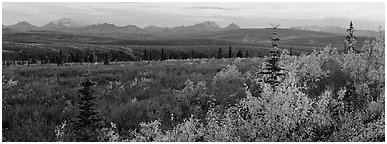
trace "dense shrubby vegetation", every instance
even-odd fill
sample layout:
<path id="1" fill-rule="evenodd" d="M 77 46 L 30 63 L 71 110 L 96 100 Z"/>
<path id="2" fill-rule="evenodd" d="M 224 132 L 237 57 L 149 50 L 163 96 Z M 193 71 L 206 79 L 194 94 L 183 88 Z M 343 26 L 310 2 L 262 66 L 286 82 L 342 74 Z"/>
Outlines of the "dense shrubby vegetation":
<path id="1" fill-rule="evenodd" d="M 270 84 L 262 84 L 263 90 L 259 96 L 252 95 L 249 88 L 246 88 L 246 97 L 236 105 L 228 107 L 224 112 L 219 112 L 216 106 L 210 108 L 206 116 L 206 122 L 202 123 L 197 119 L 192 117 L 168 131 L 162 132 L 158 127 L 162 124 L 158 121 L 141 125 L 142 129 L 132 141 L 385 141 L 384 74 L 384 41 L 374 41 L 374 43 L 364 46 L 365 53 L 355 53 L 351 51 L 347 54 L 338 54 L 333 48 L 329 47 L 320 52 L 315 52 L 308 56 L 294 57 L 285 55 L 282 60 L 287 70 L 287 75 L 274 92 Z M 308 95 L 312 90 L 318 96 L 312 98 Z M 338 77 L 345 77 L 345 79 L 335 79 Z M 233 75 L 240 75 L 236 71 Z"/>
<path id="2" fill-rule="evenodd" d="M 88 141 L 385 141 L 384 52 L 384 40 L 377 40 L 364 45 L 362 54 L 351 51 L 347 53 L 338 53 L 336 49 L 328 46 L 323 51 L 315 51 L 308 55 L 292 56 L 283 51 L 278 64 L 286 70 L 281 82 L 275 87 L 261 81 L 260 75 L 262 59 L 254 58 L 183 60 L 120 63 L 108 65 L 95 64 L 64 66 L 3 66 L 2 120 L 3 141 L 82 141 L 74 137 L 74 130 L 71 126 L 75 118 L 79 117 L 79 105 L 82 101 L 78 90 L 86 86 L 79 85 L 88 78 L 81 76 L 86 73 L 92 73 L 90 80 L 97 84 L 89 90 L 94 90 L 95 104 L 93 108 L 100 119 L 100 129 L 93 132 L 93 139 Z"/>
<path id="3" fill-rule="evenodd" d="M 168 129 L 194 114 L 204 118 L 206 111 L 207 101 L 198 97 L 197 107 L 191 105 L 191 97 L 201 96 L 209 98 L 209 91 L 213 91 L 210 86 L 216 73 L 229 65 L 236 65 L 241 72 L 246 72 L 253 66 L 263 61 L 257 57 L 248 59 L 201 59 L 133 62 L 125 63 L 112 63 L 111 65 L 95 64 L 63 66 L 38 65 L 26 66 L 3 66 L 2 116 L 3 141 L 58 141 L 55 131 L 58 126 L 67 125 L 71 118 L 76 116 L 79 97 L 78 91 L 81 87 L 81 82 L 85 79 L 82 75 L 89 72 L 93 75 L 91 79 L 95 83 L 93 95 L 97 97 L 95 108 L 104 119 L 106 125 L 111 126 L 110 122 L 114 123 L 119 134 L 127 139 L 131 138 L 130 130 L 140 129 L 140 123 L 158 120 L 164 124 L 160 128 Z M 190 97 L 185 94 L 191 92 L 188 83 L 188 77 L 195 87 L 202 87 L 206 93 L 196 93 Z M 202 106 L 203 111 L 199 111 L 198 106 Z M 175 118 L 171 120 L 172 113 Z M 187 106 L 192 108 L 187 110 Z"/>

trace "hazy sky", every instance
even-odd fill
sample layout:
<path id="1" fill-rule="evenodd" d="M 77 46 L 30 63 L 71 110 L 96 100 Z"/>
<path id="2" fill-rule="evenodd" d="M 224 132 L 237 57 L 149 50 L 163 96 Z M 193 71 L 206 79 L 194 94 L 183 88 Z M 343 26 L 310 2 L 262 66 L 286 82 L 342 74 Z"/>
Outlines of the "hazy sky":
<path id="1" fill-rule="evenodd" d="M 133 24 L 142 27 L 150 25 L 165 26 L 171 26 L 190 25 L 207 21 L 213 21 L 217 23 L 221 26 L 225 26 L 233 22 L 244 28 L 251 27 L 261 27 L 268 24 L 269 21 L 277 21 L 283 23 L 283 26 L 304 25 L 302 20 L 306 20 L 305 24 L 313 23 L 315 19 L 337 18 L 341 19 L 350 20 L 374 21 L 376 24 L 372 23 L 372 28 L 379 23 L 384 25 L 385 12 L 384 3 L 309 3 L 246 3 L 187 3 L 46 3 L 41 2 L 37 3 L 3 3 L 2 10 L 3 15 L 2 24 L 9 25 L 22 21 L 27 21 L 34 25 L 41 26 L 55 20 L 62 18 L 69 18 L 86 22 L 91 24 L 102 23 L 113 23 L 119 26 L 123 26 Z M 339 26 L 346 26 L 346 23 Z"/>

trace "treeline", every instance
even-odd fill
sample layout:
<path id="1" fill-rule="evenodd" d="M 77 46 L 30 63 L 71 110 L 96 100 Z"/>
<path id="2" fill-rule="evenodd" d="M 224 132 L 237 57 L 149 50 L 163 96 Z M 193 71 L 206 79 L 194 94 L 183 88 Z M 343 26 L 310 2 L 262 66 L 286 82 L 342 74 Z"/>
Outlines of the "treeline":
<path id="1" fill-rule="evenodd" d="M 243 53 L 241 49 L 236 52 L 232 50 L 232 46 L 230 45 L 227 53 L 223 52 L 222 48 L 218 48 L 216 55 L 215 54 L 211 54 L 200 52 L 194 51 L 196 50 L 191 50 L 190 53 L 179 52 L 171 50 L 167 50 L 169 51 L 163 49 L 159 50 L 144 50 L 143 53 L 141 61 L 142 60 L 157 60 L 176 59 L 180 59 L 205 58 L 215 58 L 219 59 L 224 58 L 237 58 L 235 57 L 242 58 L 248 58 L 250 57 L 249 50 L 245 50 Z"/>
<path id="2" fill-rule="evenodd" d="M 130 52 L 123 50 L 115 51 L 111 51 L 105 52 L 107 51 L 93 50 L 88 49 L 84 51 L 81 51 L 59 50 L 59 52 L 53 53 L 53 52 L 45 54 L 40 54 L 36 56 L 26 56 L 26 57 L 15 60 L 8 60 L 14 58 L 10 58 L 3 60 L 3 65 L 20 65 L 43 64 L 54 64 L 61 65 L 67 63 L 90 63 L 101 62 L 110 61 L 108 62 L 115 61 L 132 61 L 136 60 L 134 56 Z M 31 57 L 35 57 L 36 58 L 31 58 Z"/>
<path id="3" fill-rule="evenodd" d="M 4 60 L 3 61 L 3 65 L 20 65 L 43 64 L 54 64 L 61 65 L 67 63 L 89 63 L 102 62 L 106 64 L 113 62 L 138 61 L 160 61 L 170 59 L 186 59 L 215 58 L 233 58 L 237 57 L 242 58 L 248 58 L 254 56 L 250 54 L 249 49 L 243 50 L 233 50 L 231 44 L 228 48 L 228 50 L 224 48 L 218 48 L 218 52 L 207 53 L 209 52 L 198 51 L 193 49 L 184 51 L 182 50 L 158 48 L 160 49 L 145 49 L 141 51 L 141 49 L 131 50 L 103 50 L 87 49 L 83 51 L 79 50 L 71 50 L 73 49 L 65 50 L 60 49 L 58 52 L 53 52 L 41 54 L 34 56 L 26 55 L 28 56 L 21 56 L 24 58 L 16 58 L 3 53 Z M 258 52 L 254 57 L 263 57 L 264 52 L 260 53 Z"/>

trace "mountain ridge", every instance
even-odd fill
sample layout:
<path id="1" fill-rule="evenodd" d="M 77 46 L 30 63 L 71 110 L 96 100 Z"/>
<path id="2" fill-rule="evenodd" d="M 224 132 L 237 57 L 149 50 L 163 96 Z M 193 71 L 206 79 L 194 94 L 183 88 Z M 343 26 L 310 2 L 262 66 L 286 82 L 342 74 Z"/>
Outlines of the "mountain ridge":
<path id="1" fill-rule="evenodd" d="M 115 24 L 109 23 L 88 24 L 85 22 L 74 20 L 67 18 L 63 18 L 51 22 L 41 27 L 34 26 L 27 22 L 19 22 L 16 24 L 8 26 L 3 26 L 3 31 L 7 33 L 23 32 L 34 31 L 53 31 L 77 34 L 89 34 L 94 35 L 98 34 L 103 35 L 114 35 L 118 37 L 137 37 L 138 35 L 142 35 L 141 38 L 149 39 L 160 38 L 172 38 L 189 37 L 193 35 L 199 35 L 205 33 L 204 35 L 215 33 L 221 34 L 223 35 L 214 35 L 207 38 L 232 37 L 226 35 L 236 35 L 229 32 L 235 30 L 240 30 L 244 29 L 234 23 L 230 23 L 227 27 L 221 27 L 214 22 L 208 21 L 191 25 L 185 26 L 165 27 L 161 27 L 152 25 L 145 27 L 141 28 L 135 25 L 117 26 Z M 296 26 L 289 29 L 315 31 L 332 33 L 341 34 L 346 34 L 346 28 L 335 26 L 327 26 L 323 27 L 319 26 Z M 368 30 L 355 30 L 355 34 L 358 36 L 363 36 L 372 37 L 379 36 L 379 32 Z M 248 36 L 243 39 L 245 41 L 252 41 L 252 36 Z M 225 30 L 227 34 L 223 34 Z M 241 31 L 236 31 L 237 34 Z"/>
<path id="2" fill-rule="evenodd" d="M 44 25 L 38 29 L 41 29 L 39 30 L 55 31 L 59 30 L 61 31 L 65 31 L 67 32 L 72 30 L 70 29 L 74 29 L 88 26 L 91 24 L 84 23 L 86 22 L 71 19 L 67 18 L 63 18 L 47 23 L 49 24 Z"/>
<path id="3" fill-rule="evenodd" d="M 148 26 L 143 28 L 134 25 L 118 26 L 114 24 L 103 23 L 95 24 L 89 24 L 85 22 L 71 19 L 69 18 L 63 18 L 48 23 L 40 27 L 35 26 L 28 23 L 29 22 L 20 22 L 14 25 L 7 26 L 3 26 L 3 28 L 8 28 L 11 30 L 26 32 L 27 31 L 41 30 L 46 31 L 56 31 L 74 33 L 133 33 L 137 34 L 168 33 L 179 33 L 183 34 L 204 32 L 211 31 L 218 31 L 236 29 L 240 29 L 240 27 L 233 23 L 227 27 L 223 28 L 214 22 L 208 21 L 191 25 L 185 26 L 177 26 L 169 28 L 169 27 Z M 29 24 L 23 24 L 27 23 Z"/>

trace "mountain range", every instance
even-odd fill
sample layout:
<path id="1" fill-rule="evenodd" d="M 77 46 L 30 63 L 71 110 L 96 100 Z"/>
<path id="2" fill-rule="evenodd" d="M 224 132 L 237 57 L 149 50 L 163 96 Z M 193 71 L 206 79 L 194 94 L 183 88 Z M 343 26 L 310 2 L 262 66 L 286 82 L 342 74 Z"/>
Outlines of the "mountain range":
<path id="1" fill-rule="evenodd" d="M 273 32 L 273 28 L 241 28 L 236 24 L 232 23 L 225 27 L 221 27 L 214 22 L 206 21 L 206 22 L 185 26 L 167 27 L 149 26 L 141 28 L 135 25 L 119 26 L 107 23 L 91 24 L 66 18 L 51 22 L 40 27 L 32 25 L 27 22 L 20 22 L 16 24 L 7 26 L 2 25 L 3 41 L 36 42 L 85 43 L 90 44 L 149 45 L 226 45 L 230 44 L 243 45 L 265 45 L 270 46 L 271 43 L 269 38 Z M 333 26 L 329 27 L 311 26 L 298 26 L 289 28 L 278 28 L 277 31 L 281 40 L 279 45 L 296 46 L 318 46 L 322 47 L 331 44 L 332 46 L 341 47 L 344 45 L 344 39 L 347 34 L 346 28 L 337 27 Z M 377 37 L 381 34 L 375 31 L 359 30 L 355 29 L 355 34 L 357 37 L 357 45 L 362 46 L 364 41 L 373 37 Z"/>
<path id="2" fill-rule="evenodd" d="M 134 25 L 129 25 L 121 27 L 113 24 L 104 23 L 100 24 L 90 24 L 80 21 L 73 20 L 68 18 L 64 18 L 49 23 L 41 27 L 34 26 L 27 22 L 20 22 L 16 24 L 8 26 L 3 26 L 3 28 L 9 29 L 15 31 L 21 32 L 34 31 L 40 30 L 41 31 L 53 31 L 73 33 L 94 34 L 105 33 L 111 33 L 144 34 L 171 33 L 173 34 L 177 33 L 182 34 L 191 33 L 195 33 L 213 31 L 232 30 L 241 28 L 237 24 L 231 23 L 228 27 L 222 28 L 215 23 L 209 21 L 201 23 L 188 26 L 177 26 L 171 28 L 167 27 L 147 26 L 149 27 L 140 28 Z"/>
<path id="3" fill-rule="evenodd" d="M 209 21 L 192 25 L 186 26 L 164 27 L 160 27 L 152 25 L 142 28 L 134 25 L 120 26 L 116 26 L 115 24 L 103 23 L 95 24 L 91 24 L 81 21 L 68 18 L 64 18 L 54 21 L 40 27 L 35 26 L 25 21 L 16 23 L 17 24 L 6 26 L 3 25 L 3 33 L 29 32 L 30 31 L 51 31 L 78 34 L 94 35 L 97 34 L 113 36 L 121 36 L 131 34 L 141 35 L 145 38 L 150 39 L 164 37 L 178 37 L 183 36 L 189 34 L 195 34 L 227 31 L 234 30 L 239 30 L 243 29 L 236 24 L 232 23 L 227 26 L 222 28 L 214 22 Z M 310 26 L 294 26 L 289 29 L 300 30 L 313 31 L 333 33 L 340 34 L 347 34 L 346 29 L 341 27 L 335 26 L 319 26 L 314 25 Z M 369 30 L 356 30 L 356 36 L 374 37 L 379 35 L 379 33 L 375 31 Z"/>

